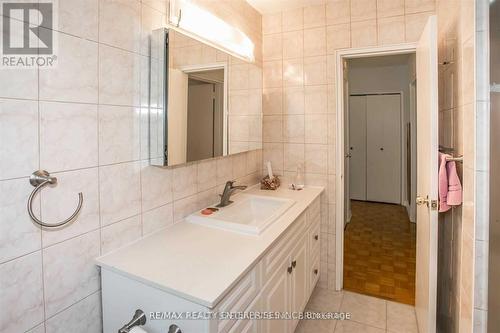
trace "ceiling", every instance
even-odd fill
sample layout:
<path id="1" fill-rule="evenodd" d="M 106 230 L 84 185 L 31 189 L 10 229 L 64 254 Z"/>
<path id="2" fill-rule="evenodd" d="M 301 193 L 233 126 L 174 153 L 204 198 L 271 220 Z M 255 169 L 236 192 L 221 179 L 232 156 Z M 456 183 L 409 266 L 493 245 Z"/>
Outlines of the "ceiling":
<path id="1" fill-rule="evenodd" d="M 262 14 L 272 13 L 309 6 L 323 4 L 327 3 L 327 0 L 246 0 L 249 4 Z"/>

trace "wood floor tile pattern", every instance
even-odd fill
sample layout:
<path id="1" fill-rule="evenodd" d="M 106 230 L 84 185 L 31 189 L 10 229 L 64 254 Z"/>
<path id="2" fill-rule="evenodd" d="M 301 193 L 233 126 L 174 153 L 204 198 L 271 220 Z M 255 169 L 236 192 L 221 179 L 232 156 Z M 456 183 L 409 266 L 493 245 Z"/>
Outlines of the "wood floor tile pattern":
<path id="1" fill-rule="evenodd" d="M 415 225 L 409 221 L 405 206 L 359 201 L 352 201 L 352 215 L 351 222 L 347 225 L 344 236 L 344 289 L 355 292 L 378 297 L 406 304 L 414 305 L 415 299 L 415 269 L 416 247 L 416 232 Z"/>

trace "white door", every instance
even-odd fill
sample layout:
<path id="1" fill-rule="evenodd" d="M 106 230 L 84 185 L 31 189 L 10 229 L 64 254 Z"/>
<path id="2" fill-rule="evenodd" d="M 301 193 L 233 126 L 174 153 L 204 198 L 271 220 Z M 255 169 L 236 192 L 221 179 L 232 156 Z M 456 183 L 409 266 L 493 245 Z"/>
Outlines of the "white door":
<path id="1" fill-rule="evenodd" d="M 215 95 L 213 83 L 198 84 L 190 84 L 188 90 L 188 108 L 187 141 L 187 162 L 206 159 L 214 157 L 214 99 Z"/>
<path id="2" fill-rule="evenodd" d="M 343 83 L 343 92 L 344 110 L 343 110 L 345 125 L 344 136 L 343 140 L 344 140 L 344 187 L 344 226 L 350 221 L 352 214 L 351 210 L 350 197 L 349 181 L 350 177 L 349 174 L 350 156 L 348 148 L 349 146 L 349 119 L 348 115 L 349 107 L 349 95 L 348 72 L 349 68 L 346 60 L 344 60 L 342 65 L 344 70 Z"/>
<path id="3" fill-rule="evenodd" d="M 436 333 L 437 261 L 438 210 L 433 207 L 438 198 L 438 74 L 437 51 L 437 29 L 436 16 L 431 16 L 428 21 L 417 46 L 416 57 L 417 87 L 417 218 L 416 279 L 416 311 L 419 330 L 422 333 Z"/>
<path id="4" fill-rule="evenodd" d="M 367 146 L 366 181 L 366 196 L 368 201 L 401 204 L 401 165 L 402 161 L 401 152 L 401 103 L 400 94 L 395 95 L 370 95 L 366 97 L 366 114 L 367 132 L 366 136 Z"/>
<path id="5" fill-rule="evenodd" d="M 367 129 L 366 116 L 366 96 L 350 96 L 349 103 L 349 140 L 347 153 L 350 154 L 349 167 L 349 189 L 350 199 L 366 201 L 366 169 L 367 165 L 366 152 L 366 133 Z"/>
<path id="6" fill-rule="evenodd" d="M 168 158 L 167 156 L 168 166 L 186 163 L 187 153 L 187 128 L 188 114 L 187 110 L 188 98 L 188 75 L 179 70 L 173 69 L 169 69 L 168 113 Z"/>

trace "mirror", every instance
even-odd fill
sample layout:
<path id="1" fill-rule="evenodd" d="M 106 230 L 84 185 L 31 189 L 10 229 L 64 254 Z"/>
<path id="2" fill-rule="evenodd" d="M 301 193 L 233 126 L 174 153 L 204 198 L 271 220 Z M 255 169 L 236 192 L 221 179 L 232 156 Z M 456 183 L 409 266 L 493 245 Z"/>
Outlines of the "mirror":
<path id="1" fill-rule="evenodd" d="M 222 51 L 172 29 L 160 29 L 153 32 L 151 39 L 150 76 L 149 151 L 151 165 L 172 166 L 262 148 L 262 69 L 259 65 L 242 61 Z"/>

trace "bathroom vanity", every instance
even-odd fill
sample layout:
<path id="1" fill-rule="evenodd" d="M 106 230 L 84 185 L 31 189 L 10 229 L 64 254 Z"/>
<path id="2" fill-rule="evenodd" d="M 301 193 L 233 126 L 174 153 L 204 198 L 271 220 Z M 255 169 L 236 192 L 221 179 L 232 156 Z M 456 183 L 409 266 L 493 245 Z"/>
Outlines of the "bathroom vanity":
<path id="1" fill-rule="evenodd" d="M 234 197 L 235 202 L 248 195 L 293 200 L 293 204 L 270 224 L 259 236 L 204 226 L 198 223 L 180 222 L 97 259 L 97 263 L 101 267 L 104 332 L 116 332 L 129 321 L 136 309 L 144 310 L 148 320 L 142 328 L 150 333 L 168 332 L 171 325 L 176 324 L 183 333 L 220 332 L 261 332 L 278 333 L 293 332 L 299 319 L 281 320 L 259 320 L 258 317 L 283 312 L 291 316 L 293 312 L 302 312 L 320 276 L 320 201 L 321 187 L 308 187 L 301 191 L 282 189 L 275 191 L 262 191 L 254 187 Z M 219 317 L 233 315 L 245 311 L 248 317 L 225 319 Z"/>

